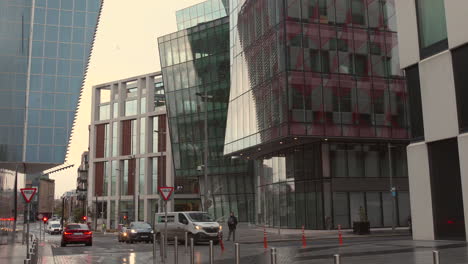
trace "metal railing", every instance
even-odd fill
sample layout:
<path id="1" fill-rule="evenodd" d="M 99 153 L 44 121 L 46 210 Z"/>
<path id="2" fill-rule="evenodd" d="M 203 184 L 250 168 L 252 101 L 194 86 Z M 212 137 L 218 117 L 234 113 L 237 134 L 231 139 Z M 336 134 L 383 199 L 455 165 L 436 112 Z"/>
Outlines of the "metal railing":
<path id="1" fill-rule="evenodd" d="M 26 260 L 25 258 L 24 260 L 24 264 L 37 264 L 38 262 L 39 257 L 38 254 L 38 246 L 39 248 L 38 242 L 39 244 L 38 239 L 34 234 L 30 234 L 26 239 L 28 239 L 29 244 L 29 248 L 27 248 Z"/>

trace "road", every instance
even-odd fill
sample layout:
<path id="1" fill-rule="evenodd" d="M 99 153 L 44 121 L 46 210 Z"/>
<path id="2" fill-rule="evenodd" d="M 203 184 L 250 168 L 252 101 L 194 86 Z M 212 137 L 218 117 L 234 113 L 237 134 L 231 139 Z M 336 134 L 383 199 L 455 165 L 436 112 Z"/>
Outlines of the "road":
<path id="1" fill-rule="evenodd" d="M 301 241 L 268 242 L 268 246 L 278 248 L 278 264 L 303 264 L 307 263 L 322 264 L 333 263 L 333 254 L 341 254 L 343 263 L 370 264 L 423 264 L 432 263 L 432 250 L 439 250 L 441 254 L 441 263 L 462 264 L 468 263 L 468 254 L 466 242 L 448 241 L 414 241 L 408 236 L 384 236 L 380 237 L 362 237 L 346 239 L 343 245 L 339 245 L 337 239 L 321 239 L 307 240 L 307 248 L 301 248 Z M 69 245 L 65 247 L 60 247 L 60 235 L 52 235 L 46 234 L 46 245 L 50 247 L 51 256 L 41 263 L 65 264 L 112 263 L 122 263 L 126 264 L 141 263 L 148 264 L 153 263 L 152 244 L 140 243 L 133 244 L 119 243 L 115 235 L 95 233 L 93 239 L 93 246 L 89 247 L 82 245 Z M 270 251 L 263 248 L 263 243 L 256 243 L 248 244 L 240 244 L 241 257 L 240 264 L 270 264 Z M 220 246 L 215 246 L 214 256 L 216 264 L 229 264 L 234 263 L 234 242 L 225 242 L 225 250 L 221 251 Z M 209 245 L 195 245 L 194 256 L 194 264 L 203 264 L 208 263 L 208 255 Z M 184 264 L 190 263 L 189 254 L 185 253 L 184 245 L 179 245 L 178 263 Z M 170 244 L 168 248 L 168 255 L 167 264 L 174 264 L 174 245 Z M 156 264 L 162 263 L 158 247 Z M 37 226 L 32 226 L 32 232 L 37 232 Z"/>

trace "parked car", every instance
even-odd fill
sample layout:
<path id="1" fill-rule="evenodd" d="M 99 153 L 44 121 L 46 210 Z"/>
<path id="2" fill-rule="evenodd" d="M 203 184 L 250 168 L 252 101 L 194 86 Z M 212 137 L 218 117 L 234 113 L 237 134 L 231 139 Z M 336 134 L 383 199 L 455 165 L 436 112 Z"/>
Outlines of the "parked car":
<path id="1" fill-rule="evenodd" d="M 67 224 L 62 234 L 61 245 L 63 247 L 64 247 L 68 244 L 84 244 L 87 246 L 92 246 L 92 233 L 90 229 L 89 230 L 88 225 L 84 224 L 72 223 L 74 224 Z"/>
<path id="2" fill-rule="evenodd" d="M 118 242 L 125 242 L 127 238 L 127 227 L 124 226 L 119 230 L 118 235 Z"/>
<path id="3" fill-rule="evenodd" d="M 62 231 L 62 227 L 59 221 L 51 221 L 49 220 L 47 224 L 46 231 L 48 233 L 52 235 L 55 234 L 60 234 Z"/>
<path id="4" fill-rule="evenodd" d="M 208 242 L 212 239 L 214 244 L 218 244 L 220 239 L 222 239 L 222 226 L 211 217 L 208 213 L 189 211 L 187 212 L 172 212 L 168 213 L 167 222 L 167 232 L 168 240 L 173 240 L 176 235 L 179 241 L 184 241 L 186 231 L 188 234 L 188 239 L 193 238 L 195 243 L 200 242 Z M 155 231 L 158 238 L 164 233 L 165 223 L 165 217 L 164 213 L 157 213 L 156 218 Z"/>
<path id="5" fill-rule="evenodd" d="M 129 226 L 126 229 L 126 233 L 125 240 L 123 240 L 127 243 L 142 242 L 153 242 L 153 236 L 154 232 L 152 228 L 148 223 L 144 222 L 131 222 Z"/>

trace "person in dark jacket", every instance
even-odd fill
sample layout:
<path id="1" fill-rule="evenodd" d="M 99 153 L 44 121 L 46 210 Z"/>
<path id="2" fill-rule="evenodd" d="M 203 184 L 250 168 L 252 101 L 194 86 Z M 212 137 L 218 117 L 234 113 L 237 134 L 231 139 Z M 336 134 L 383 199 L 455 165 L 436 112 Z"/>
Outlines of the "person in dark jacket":
<path id="1" fill-rule="evenodd" d="M 228 224 L 229 232 L 227 240 L 228 242 L 230 239 L 232 233 L 233 236 L 233 241 L 235 241 L 235 235 L 236 227 L 238 222 L 236 217 L 234 216 L 234 212 L 231 212 L 227 224 Z"/>

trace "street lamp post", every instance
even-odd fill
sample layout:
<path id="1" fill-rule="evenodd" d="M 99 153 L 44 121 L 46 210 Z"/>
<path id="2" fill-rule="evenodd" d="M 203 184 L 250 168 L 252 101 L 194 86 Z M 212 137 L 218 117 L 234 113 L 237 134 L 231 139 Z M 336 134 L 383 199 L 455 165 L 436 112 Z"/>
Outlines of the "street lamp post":
<path id="1" fill-rule="evenodd" d="M 393 170 L 391 150 L 394 146 L 393 146 L 389 143 L 386 145 L 388 146 L 389 166 L 389 177 L 390 191 L 392 198 L 392 232 L 396 231 L 395 230 L 396 224 L 396 189 L 393 182 Z"/>
<path id="2" fill-rule="evenodd" d="M 208 107 L 207 103 L 208 99 L 212 99 L 213 97 L 212 95 L 208 95 L 207 93 L 207 89 L 205 87 L 205 91 L 203 96 L 200 92 L 195 94 L 200 97 L 205 101 L 204 108 L 204 135 L 205 139 L 204 146 L 204 164 L 203 168 L 204 174 L 204 186 L 205 184 L 204 191 L 204 200 L 202 204 L 203 206 L 203 210 L 207 212 L 208 190 Z"/>

